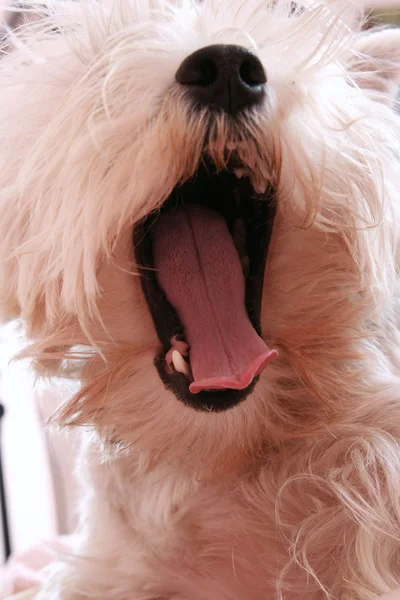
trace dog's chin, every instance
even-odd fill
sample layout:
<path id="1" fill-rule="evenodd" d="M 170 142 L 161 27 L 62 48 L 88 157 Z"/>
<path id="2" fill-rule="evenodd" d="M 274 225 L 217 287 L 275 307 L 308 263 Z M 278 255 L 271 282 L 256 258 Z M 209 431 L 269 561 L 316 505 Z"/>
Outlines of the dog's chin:
<path id="1" fill-rule="evenodd" d="M 246 399 L 255 389 L 261 372 L 277 353 L 268 347 L 260 336 L 268 334 L 261 331 L 261 304 L 267 256 L 276 211 L 275 190 L 270 184 L 263 190 L 254 190 L 250 176 L 235 158 L 229 159 L 227 168 L 219 171 L 208 158 L 204 158 L 194 177 L 175 188 L 160 210 L 149 215 L 134 228 L 133 237 L 136 260 L 141 272 L 142 287 L 162 349 L 154 358 L 155 367 L 166 389 L 174 393 L 177 399 L 196 410 L 215 412 L 228 410 Z"/>

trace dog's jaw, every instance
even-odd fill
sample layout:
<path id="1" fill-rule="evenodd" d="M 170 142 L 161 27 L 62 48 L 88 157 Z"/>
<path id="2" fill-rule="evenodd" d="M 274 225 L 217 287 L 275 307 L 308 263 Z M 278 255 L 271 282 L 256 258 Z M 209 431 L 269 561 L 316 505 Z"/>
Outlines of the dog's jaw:
<path id="1" fill-rule="evenodd" d="M 186 183 L 177 187 L 163 206 L 160 214 L 151 215 L 134 230 L 135 253 L 141 269 L 142 286 L 163 348 L 155 362 L 160 376 L 167 388 L 174 392 L 178 399 L 198 410 L 219 411 L 233 407 L 252 392 L 261 372 L 276 355 L 276 351 L 269 349 L 261 338 L 261 300 L 267 255 L 277 203 L 270 185 L 263 193 L 257 194 L 245 176 L 240 179 L 228 170 L 218 173 L 212 165 L 200 167 L 198 173 Z M 228 164 L 233 161 L 237 165 L 238 161 L 230 157 L 233 152 L 226 149 Z"/>

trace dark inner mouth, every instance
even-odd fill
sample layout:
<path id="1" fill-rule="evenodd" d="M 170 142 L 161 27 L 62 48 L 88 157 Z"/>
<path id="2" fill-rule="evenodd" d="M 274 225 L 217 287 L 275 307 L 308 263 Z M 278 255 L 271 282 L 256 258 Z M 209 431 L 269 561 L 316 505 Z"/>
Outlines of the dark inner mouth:
<path id="1" fill-rule="evenodd" d="M 258 380 L 258 374 L 249 375 L 249 369 L 240 381 L 247 381 L 246 377 L 252 377 L 248 385 L 226 386 L 222 382 L 228 379 L 218 375 L 205 380 L 203 372 L 207 369 L 198 357 L 200 349 L 205 355 L 201 331 L 215 337 L 221 328 L 219 323 L 214 331 L 202 326 L 203 314 L 190 316 L 191 305 L 190 300 L 194 298 L 193 311 L 200 314 L 195 284 L 163 283 L 161 267 L 166 271 L 169 279 L 191 278 L 190 261 L 199 258 L 204 247 L 205 258 L 200 256 L 209 271 L 221 269 L 221 287 L 232 287 L 232 322 L 249 321 L 248 328 L 253 330 L 253 345 L 262 344 L 260 319 L 263 284 L 268 249 L 276 210 L 275 193 L 271 186 L 262 194 L 256 193 L 247 176 L 239 178 L 230 169 L 219 172 L 205 161 L 199 168 L 195 177 L 175 189 L 160 211 L 150 215 L 134 228 L 134 242 L 137 263 L 141 270 L 142 286 L 162 348 L 155 360 L 157 371 L 166 388 L 173 392 L 178 399 L 194 409 L 215 412 L 229 409 L 245 399 L 253 390 Z M 194 236 L 215 235 L 212 242 L 199 242 L 194 251 L 173 240 L 184 239 L 188 224 L 195 223 Z M 229 350 L 237 344 L 239 355 L 241 343 L 236 337 L 241 328 L 232 324 L 232 332 L 227 334 L 225 345 L 229 361 L 234 363 L 236 358 Z M 165 356 L 171 356 L 171 346 L 179 349 L 188 348 L 180 354 L 188 367 L 175 369 L 176 362 L 168 363 Z M 242 285 L 246 315 L 234 318 L 235 306 L 240 313 Z M 264 366 L 275 354 L 266 347 L 267 353 L 261 351 Z M 195 393 L 193 381 L 196 367 L 202 376 Z M 233 256 L 235 278 L 230 278 L 228 259 Z M 226 300 L 221 310 L 224 318 L 230 318 Z M 215 282 L 216 275 L 213 271 L 208 278 Z M 214 363 L 219 361 L 215 350 Z M 229 323 L 222 326 L 229 329 Z M 242 270 L 238 275 L 241 262 Z M 193 372 L 189 374 L 191 364 Z M 239 296 L 236 300 L 236 289 Z"/>

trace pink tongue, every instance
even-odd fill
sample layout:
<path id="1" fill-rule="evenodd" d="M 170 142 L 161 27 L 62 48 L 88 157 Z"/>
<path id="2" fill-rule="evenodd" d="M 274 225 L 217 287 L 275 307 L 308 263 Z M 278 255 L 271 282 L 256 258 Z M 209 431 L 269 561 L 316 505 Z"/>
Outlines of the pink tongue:
<path id="1" fill-rule="evenodd" d="M 152 230 L 154 266 L 157 270 L 158 282 L 169 302 L 176 310 L 182 323 L 190 350 L 190 363 L 194 380 L 188 389 L 195 394 L 204 390 L 223 389 L 245 389 L 276 355 L 276 351 L 270 350 L 256 332 L 249 320 L 245 306 L 245 282 L 238 254 L 224 219 L 219 213 L 200 205 L 190 205 L 180 210 L 159 216 Z"/>

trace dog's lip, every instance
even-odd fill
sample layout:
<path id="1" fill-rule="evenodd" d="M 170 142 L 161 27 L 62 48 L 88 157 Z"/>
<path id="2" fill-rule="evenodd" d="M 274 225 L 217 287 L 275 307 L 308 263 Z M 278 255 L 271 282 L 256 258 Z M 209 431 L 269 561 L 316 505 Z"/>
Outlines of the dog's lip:
<path id="1" fill-rule="evenodd" d="M 231 233 L 238 214 L 243 218 L 250 233 L 246 246 L 250 261 L 249 272 L 246 283 L 246 306 L 251 321 L 256 331 L 260 334 L 261 295 L 268 247 L 275 213 L 275 198 L 274 189 L 270 186 L 263 195 L 256 193 L 246 175 L 239 179 L 229 170 L 219 171 L 207 164 L 202 164 L 195 177 L 175 189 L 171 196 L 163 206 L 161 212 L 168 211 L 188 203 L 205 203 L 223 213 Z M 189 388 L 192 379 L 172 366 L 165 359 L 171 349 L 171 340 L 175 338 L 185 342 L 185 333 L 178 314 L 168 301 L 159 286 L 155 275 L 152 242 L 149 233 L 157 216 L 153 214 L 136 226 L 134 230 L 135 252 L 138 265 L 143 267 L 141 282 L 143 289 L 162 347 L 154 362 L 158 373 L 166 388 L 174 393 L 179 400 L 194 409 L 214 412 L 227 410 L 241 402 L 253 391 L 258 379 L 257 375 L 244 390 L 224 389 L 201 391 L 193 395 Z M 234 169 L 241 169 L 239 165 L 235 163 Z"/>
<path id="2" fill-rule="evenodd" d="M 169 371 L 165 358 L 165 352 L 162 350 L 156 357 L 154 363 L 160 378 L 167 390 L 174 394 L 176 398 L 188 407 L 201 412 L 220 413 L 233 408 L 245 400 L 254 390 L 259 379 L 257 375 L 245 390 L 236 390 L 232 389 L 226 390 L 203 391 L 197 394 L 193 394 L 190 392 L 186 376 L 176 371 Z"/>

